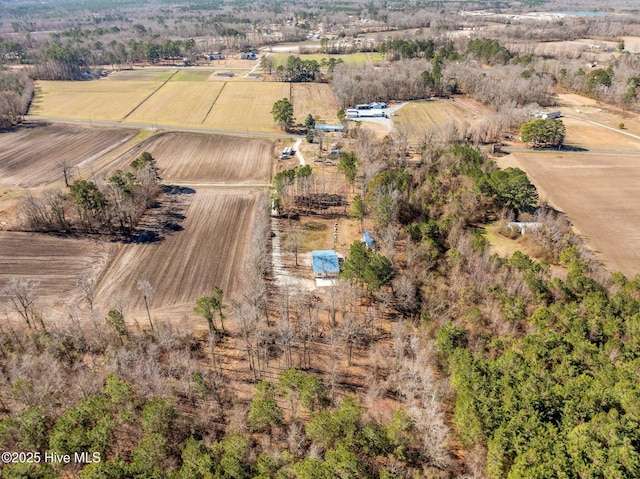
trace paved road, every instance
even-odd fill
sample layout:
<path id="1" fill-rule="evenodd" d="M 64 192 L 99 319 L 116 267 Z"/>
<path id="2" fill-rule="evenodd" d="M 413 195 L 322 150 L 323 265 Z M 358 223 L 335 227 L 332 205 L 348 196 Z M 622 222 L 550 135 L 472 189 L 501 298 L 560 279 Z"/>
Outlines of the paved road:
<path id="1" fill-rule="evenodd" d="M 301 138 L 301 135 L 249 131 L 247 130 L 242 131 L 236 130 L 215 129 L 196 127 L 189 127 L 170 125 L 164 125 L 152 123 L 139 123 L 99 120 L 77 119 L 61 118 L 27 115 L 26 120 L 35 122 L 42 121 L 56 123 L 79 124 L 83 125 L 143 129 L 184 132 L 219 134 L 232 136 L 288 139 Z"/>

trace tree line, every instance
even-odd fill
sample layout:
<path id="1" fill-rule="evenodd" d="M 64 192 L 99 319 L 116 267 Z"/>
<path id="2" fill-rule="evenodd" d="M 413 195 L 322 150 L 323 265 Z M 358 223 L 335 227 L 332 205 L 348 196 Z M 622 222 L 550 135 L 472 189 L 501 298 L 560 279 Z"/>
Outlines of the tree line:
<path id="1" fill-rule="evenodd" d="M 67 164 L 59 164 L 68 190 L 48 190 L 39 198 L 28 194 L 21 204 L 19 213 L 24 229 L 32 231 L 70 233 L 117 234 L 128 236 L 132 234 L 139 220 L 161 191 L 157 163 L 150 153 L 144 152 L 131 163 L 128 171 L 117 170 L 105 181 L 96 182 L 83 179 L 73 180 L 71 167 Z"/>
<path id="2" fill-rule="evenodd" d="M 34 91 L 33 82 L 24 72 L 13 72 L 0 69 L 0 128 L 9 128 L 21 123 L 30 106 Z"/>

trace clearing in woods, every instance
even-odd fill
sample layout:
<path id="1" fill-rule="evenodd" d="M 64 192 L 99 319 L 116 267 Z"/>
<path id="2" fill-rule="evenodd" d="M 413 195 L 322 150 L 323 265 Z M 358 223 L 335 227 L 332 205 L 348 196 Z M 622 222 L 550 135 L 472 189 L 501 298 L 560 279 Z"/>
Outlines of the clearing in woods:
<path id="1" fill-rule="evenodd" d="M 261 198 L 266 198 L 266 193 L 258 190 L 238 190 L 219 188 L 193 190 L 189 188 L 172 188 L 170 192 L 164 195 L 159 208 L 150 211 L 140 225 L 141 233 L 138 238 L 139 243 L 125 244 L 104 275 L 95 295 L 103 306 L 107 309 L 117 302 L 123 303 L 126 313 L 141 314 L 144 310 L 143 298 L 137 288 L 138 281 L 147 280 L 155 290 L 155 297 L 151 305 L 153 310 L 169 309 L 173 314 L 192 315 L 195 302 L 199 297 L 210 293 L 214 285 L 220 286 L 228 297 L 241 286 L 241 275 L 253 229 L 254 220 Z"/>
<path id="2" fill-rule="evenodd" d="M 292 83 L 292 101 L 294 108 L 294 116 L 298 122 L 303 123 L 308 114 L 311 114 L 317 122 L 322 123 L 334 124 L 338 125 L 340 122 L 337 117 L 337 112 L 339 109 L 336 99 L 331 89 L 330 85 L 319 83 Z"/>
<path id="3" fill-rule="evenodd" d="M 482 121 L 491 110 L 477 101 L 457 96 L 455 100 L 439 99 L 415 102 L 410 102 L 398 110 L 393 118 L 394 127 L 406 132 L 409 142 L 418 142 L 426 129 L 432 127 L 442 127 L 454 123 L 466 126 L 472 126 Z"/>
<path id="4" fill-rule="evenodd" d="M 106 154 L 135 135 L 135 131 L 120 129 L 97 129 L 59 125 L 49 125 L 45 126 L 22 127 L 0 134 L 0 184 L 8 186 L 34 187 L 51 183 L 62 178 L 61 163 L 65 162 L 75 175 L 80 163 L 88 163 Z"/>
<path id="5" fill-rule="evenodd" d="M 272 143 L 267 140 L 249 139 L 210 135 L 182 133 L 161 133 L 146 140 L 123 155 L 106 169 L 100 171 L 100 175 L 108 176 L 116 169 L 126 169 L 131 162 L 144 151 L 150 152 L 156 158 L 164 183 L 186 182 L 195 183 L 265 184 L 269 182 L 271 170 Z"/>

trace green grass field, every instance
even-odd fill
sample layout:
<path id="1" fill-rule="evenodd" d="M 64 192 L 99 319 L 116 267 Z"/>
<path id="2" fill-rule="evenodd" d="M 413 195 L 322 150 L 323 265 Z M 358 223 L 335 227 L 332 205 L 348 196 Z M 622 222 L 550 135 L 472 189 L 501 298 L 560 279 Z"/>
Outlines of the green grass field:
<path id="1" fill-rule="evenodd" d="M 124 81 L 128 82 L 135 81 L 145 81 L 160 82 L 168 80 L 178 69 L 176 68 L 168 68 L 144 68 L 133 70 L 123 70 L 111 73 L 107 76 L 106 80 L 111 81 Z"/>
<path id="2" fill-rule="evenodd" d="M 342 59 L 346 63 L 352 65 L 372 65 L 373 63 L 382 62 L 384 59 L 382 55 L 376 52 L 370 53 L 359 53 L 334 55 L 317 53 L 318 54 L 295 54 L 305 61 L 315 60 L 320 62 L 323 58 L 327 60 L 330 58 Z M 287 58 L 293 54 L 289 53 L 272 53 L 268 55 L 273 61 L 276 66 L 286 63 Z"/>
<path id="3" fill-rule="evenodd" d="M 212 74 L 215 71 L 211 69 L 182 69 L 170 80 L 173 82 L 202 82 L 207 80 Z"/>

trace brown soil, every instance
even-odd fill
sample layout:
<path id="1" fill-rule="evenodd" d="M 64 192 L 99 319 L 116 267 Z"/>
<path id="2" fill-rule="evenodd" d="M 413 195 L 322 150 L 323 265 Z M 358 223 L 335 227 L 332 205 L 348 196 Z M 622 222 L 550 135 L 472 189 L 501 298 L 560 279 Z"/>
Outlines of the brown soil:
<path id="1" fill-rule="evenodd" d="M 39 303 L 51 307 L 75 304 L 82 299 L 78 283 L 80 276 L 86 274 L 95 278 L 114 251 L 114 245 L 86 239 L 67 238 L 34 233 L 0 232 L 0 292 L 7 286 L 12 278 L 33 280 L 38 283 L 36 296 Z"/>
<path id="2" fill-rule="evenodd" d="M 248 139 L 200 134 L 178 133 L 163 133 L 150 138 L 123 155 L 111 165 L 101 171 L 104 176 L 109 175 L 117 168 L 123 169 L 144 150 L 150 152 L 156 159 L 160 168 L 160 173 L 165 183 L 179 182 L 198 183 L 236 183 L 257 184 L 268 183 L 271 171 L 272 143 L 266 140 Z"/>
<path id="3" fill-rule="evenodd" d="M 640 252 L 637 247 L 640 237 L 640 211 L 637 207 L 640 197 L 640 192 L 637 187 L 640 177 L 640 166 L 637 156 L 607 155 L 582 155 L 578 153 L 526 153 L 513 153 L 499 161 L 500 167 L 516 166 L 526 171 L 539 191 L 541 201 L 545 201 L 567 214 L 577 230 L 581 233 L 611 271 L 621 271 L 630 276 L 640 273 Z"/>
<path id="4" fill-rule="evenodd" d="M 0 185 L 12 186 L 32 187 L 44 185 L 60 179 L 63 175 L 60 163 L 66 162 L 73 174 L 77 171 L 74 167 L 93 161 L 134 136 L 135 130 L 97 129 L 57 125 L 50 126 L 22 127 L 0 134 Z"/>
<path id="5" fill-rule="evenodd" d="M 177 316 L 192 314 L 196 299 L 211 292 L 212 286 L 220 286 L 227 296 L 237 289 L 253 227 L 253 222 L 259 198 L 264 194 L 256 190 L 201 189 L 196 192 L 187 188 L 180 188 L 165 196 L 160 208 L 151 211 L 140 226 L 141 232 L 134 243 L 125 245 L 105 274 L 97 290 L 96 296 L 107 309 L 120 300 L 128 312 L 141 312 L 144 307 L 143 299 L 137 287 L 139 281 L 148 280 L 156 292 L 151 306 L 153 310 L 168 308 Z"/>

